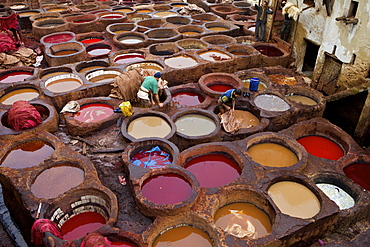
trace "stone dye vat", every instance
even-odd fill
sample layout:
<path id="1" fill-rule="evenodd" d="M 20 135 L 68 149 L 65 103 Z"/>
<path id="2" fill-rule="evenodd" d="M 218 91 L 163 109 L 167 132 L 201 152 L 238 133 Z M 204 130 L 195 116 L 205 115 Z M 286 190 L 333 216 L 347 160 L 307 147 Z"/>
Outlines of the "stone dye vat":
<path id="1" fill-rule="evenodd" d="M 156 70 L 160 72 L 161 71 L 164 69 L 163 65 L 162 65 L 156 61 L 144 61 L 142 62 L 138 62 L 129 64 L 126 68 L 126 71 L 128 71 L 135 68 L 150 69 Z"/>
<path id="2" fill-rule="evenodd" d="M 323 136 L 315 135 L 309 135 L 311 136 L 306 136 L 298 138 L 297 140 L 310 154 L 321 158 L 333 160 L 337 160 L 343 156 L 344 152 L 342 148 L 336 143 L 329 139 Z"/>
<path id="3" fill-rule="evenodd" d="M 198 50 L 203 49 L 208 47 L 208 44 L 198 39 L 191 38 L 185 38 L 187 39 L 183 39 L 175 42 L 177 43 L 176 44 L 180 46 L 182 48 L 186 50 Z"/>
<path id="4" fill-rule="evenodd" d="M 53 44 L 62 43 L 75 40 L 76 35 L 74 33 L 65 31 L 67 32 L 61 32 L 53 33 L 46 35 L 41 38 L 40 43 L 44 44 L 45 45 L 49 45 Z"/>
<path id="5" fill-rule="evenodd" d="M 24 69 L 22 68 L 16 69 L 12 68 L 14 69 L 10 69 L 3 71 L 5 72 L 0 73 L 0 83 L 9 84 L 23 81 L 27 79 L 29 80 L 34 74 L 34 73 L 33 69 Z"/>
<path id="6" fill-rule="evenodd" d="M 204 75 L 198 80 L 199 85 L 203 92 L 212 97 L 217 98 L 220 96 L 226 91 L 230 89 L 241 89 L 242 87 L 242 83 L 240 79 L 236 76 L 232 74 L 224 73 L 210 73 L 205 75 Z"/>
<path id="7" fill-rule="evenodd" d="M 282 50 L 275 45 L 271 44 L 262 45 L 258 44 L 254 44 L 256 45 L 253 45 L 255 49 L 261 53 L 261 66 L 269 67 L 270 66 L 275 66 L 279 65 L 283 67 L 287 67 L 290 58 L 290 54 Z"/>
<path id="8" fill-rule="evenodd" d="M 135 23 L 115 23 L 107 26 L 106 29 L 108 37 L 113 38 L 113 36 L 122 33 L 132 31 L 136 31 L 137 26 L 136 25 Z"/>
<path id="9" fill-rule="evenodd" d="M 209 48 L 197 51 L 196 53 L 200 58 L 206 62 L 209 67 L 211 67 L 213 72 L 233 72 L 235 63 L 234 60 L 234 55 L 231 54 L 225 51 L 219 47 L 214 47 L 216 48 Z"/>
<path id="10" fill-rule="evenodd" d="M 169 42 L 173 42 L 178 40 L 182 38 L 180 33 L 179 33 L 177 29 L 167 28 L 155 28 L 145 32 L 145 34 L 148 38 L 148 42 L 153 43 L 161 43 L 164 41 Z"/>
<path id="11" fill-rule="evenodd" d="M 5 90 L 4 94 L 0 97 L 0 102 L 1 104 L 10 106 L 11 105 L 15 102 L 20 100 L 29 101 L 30 101 L 39 97 L 40 96 L 40 92 L 37 88 L 32 86 L 24 85 L 25 86 L 21 86 L 6 90 Z"/>
<path id="12" fill-rule="evenodd" d="M 143 52 L 139 51 L 133 51 L 131 52 L 118 52 L 113 55 L 111 61 L 112 59 L 114 63 L 119 64 L 128 64 L 138 62 L 145 60 L 145 55 Z"/>
<path id="13" fill-rule="evenodd" d="M 238 36 L 240 31 L 239 27 L 231 23 L 224 22 L 218 21 L 214 21 L 212 22 L 207 22 L 203 24 L 203 25 L 207 31 L 208 30 L 213 33 L 218 34 L 220 34 L 232 36 Z"/>
<path id="14" fill-rule="evenodd" d="M 129 31 L 130 32 L 126 32 L 118 34 L 113 37 L 113 44 L 118 47 L 122 49 L 136 49 L 141 48 L 147 46 L 148 42 L 148 40 L 147 36 L 141 33 L 137 32 Z"/>
<path id="15" fill-rule="evenodd" d="M 113 69 L 105 69 L 97 70 L 90 72 L 89 71 L 86 75 L 86 78 L 89 82 L 103 84 L 112 83 L 114 79 L 115 78 L 122 73 L 120 70 L 111 68 Z"/>
<path id="16" fill-rule="evenodd" d="M 196 59 L 190 56 L 186 55 L 180 55 L 176 56 L 173 56 L 165 59 L 164 62 L 168 67 L 178 69 L 189 68 L 198 65 L 198 63 Z"/>
<path id="17" fill-rule="evenodd" d="M 167 56 L 172 55 L 181 51 L 183 49 L 181 49 L 174 43 L 170 42 L 168 43 L 164 43 L 154 44 L 148 47 L 151 54 L 158 56 Z"/>
<path id="18" fill-rule="evenodd" d="M 370 163 L 370 157 L 367 155 L 355 155 L 351 154 L 353 155 L 347 155 L 347 158 L 341 160 L 344 160 L 340 163 L 342 164 L 342 169 L 345 175 L 362 188 L 369 191 L 370 189 L 369 169 Z"/>
<path id="19" fill-rule="evenodd" d="M 109 63 L 105 61 L 101 60 L 93 60 L 95 61 L 83 62 L 82 62 L 76 65 L 75 67 L 77 72 L 82 73 L 86 73 L 86 72 L 98 69 L 101 69 L 109 67 Z"/>
<path id="20" fill-rule="evenodd" d="M 37 20 L 32 23 L 32 28 L 33 34 L 36 40 L 40 40 L 43 36 L 54 33 L 68 31 L 69 27 L 69 25 L 64 19 L 60 18 L 47 18 L 49 19 Z"/>
<path id="21" fill-rule="evenodd" d="M 112 51 L 112 47 L 110 45 L 106 44 L 91 44 L 93 45 L 89 45 L 86 49 L 87 54 L 90 56 L 94 58 L 107 57 L 110 53 Z"/>
<path id="22" fill-rule="evenodd" d="M 63 65 L 63 64 L 74 63 L 86 60 L 86 50 L 82 43 L 73 41 L 68 42 L 55 44 L 54 44 L 46 48 L 46 56 L 45 58 L 48 64 L 53 67 Z"/>
<path id="23" fill-rule="evenodd" d="M 254 103 L 256 106 L 262 110 L 276 112 L 283 112 L 288 110 L 291 108 L 289 104 L 281 98 L 279 96 L 272 94 L 259 94 L 261 95 L 257 95 L 254 99 Z"/>
<path id="24" fill-rule="evenodd" d="M 42 80 L 48 79 L 55 76 L 59 75 L 63 75 L 70 74 L 72 73 L 72 69 L 68 67 L 59 67 L 57 68 L 52 68 L 46 69 L 40 72 L 39 74 L 39 78 Z"/>
<path id="25" fill-rule="evenodd" d="M 151 19 L 146 19 L 137 21 L 136 24 L 139 32 L 145 32 L 152 29 L 157 28 L 163 27 L 165 23 L 165 20 L 162 18 L 149 18 Z"/>
<path id="26" fill-rule="evenodd" d="M 1 167 L 7 167 L 15 169 L 21 169 L 29 167 L 37 166 L 46 159 L 53 154 L 54 150 L 51 144 L 41 139 L 34 139 L 36 140 L 31 140 L 20 143 L 13 147 L 6 153 L 1 162 Z"/>
<path id="27" fill-rule="evenodd" d="M 191 25 L 187 25 L 183 26 L 179 26 L 177 30 L 182 34 L 184 38 L 199 38 L 204 35 L 205 35 L 205 31 L 203 27 L 199 26 Z"/>
<path id="28" fill-rule="evenodd" d="M 201 91 L 198 85 L 198 84 L 193 83 L 189 83 L 189 84 L 172 87 L 170 89 L 172 97 L 172 100 L 175 104 L 175 106 L 182 107 L 198 107 L 203 108 L 208 107 L 211 102 L 210 98 Z"/>
<path id="29" fill-rule="evenodd" d="M 137 139 L 144 138 L 156 137 L 168 139 L 172 137 L 176 130 L 175 126 L 171 119 L 165 113 L 151 111 L 147 111 L 139 114 L 135 114 L 129 118 L 124 119 L 121 129 L 122 135 L 127 139 L 131 141 L 136 141 Z"/>
<path id="30" fill-rule="evenodd" d="M 190 24 L 191 23 L 191 19 L 185 16 L 170 16 L 172 17 L 167 17 L 165 18 L 166 22 L 170 24 L 165 26 L 169 26 L 173 25 L 179 27 Z"/>
<path id="31" fill-rule="evenodd" d="M 225 35 L 207 35 L 209 36 L 202 37 L 201 40 L 211 45 L 222 46 L 227 46 L 231 44 L 236 43 L 236 42 L 235 38 Z"/>
<path id="32" fill-rule="evenodd" d="M 47 79 L 44 83 L 44 87 L 51 92 L 56 93 L 61 93 L 71 91 L 76 89 L 82 86 L 83 85 L 83 81 L 80 77 L 76 75 L 71 73 L 72 74 L 67 74 L 57 75 L 51 78 Z"/>

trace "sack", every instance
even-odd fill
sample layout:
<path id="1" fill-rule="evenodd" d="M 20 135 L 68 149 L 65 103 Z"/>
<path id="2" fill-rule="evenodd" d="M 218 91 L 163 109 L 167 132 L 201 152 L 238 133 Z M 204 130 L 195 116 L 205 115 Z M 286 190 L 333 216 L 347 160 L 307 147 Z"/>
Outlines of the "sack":
<path id="1" fill-rule="evenodd" d="M 134 114 L 134 110 L 130 102 L 131 101 L 124 101 L 126 102 L 122 102 L 119 106 L 119 108 L 120 108 L 122 112 L 125 117 L 130 116 L 132 116 Z"/>

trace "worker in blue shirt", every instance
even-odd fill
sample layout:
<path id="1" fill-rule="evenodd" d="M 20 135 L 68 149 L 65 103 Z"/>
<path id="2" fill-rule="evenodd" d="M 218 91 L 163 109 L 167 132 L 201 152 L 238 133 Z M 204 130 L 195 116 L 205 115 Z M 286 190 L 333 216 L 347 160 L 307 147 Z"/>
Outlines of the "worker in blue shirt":
<path id="1" fill-rule="evenodd" d="M 231 104 L 233 109 L 235 108 L 235 102 L 236 98 L 242 95 L 242 93 L 241 89 L 232 89 L 228 90 L 221 95 L 218 100 L 218 107 L 221 114 L 225 113 L 226 111 L 230 110 L 231 107 L 229 106 L 231 102 Z"/>

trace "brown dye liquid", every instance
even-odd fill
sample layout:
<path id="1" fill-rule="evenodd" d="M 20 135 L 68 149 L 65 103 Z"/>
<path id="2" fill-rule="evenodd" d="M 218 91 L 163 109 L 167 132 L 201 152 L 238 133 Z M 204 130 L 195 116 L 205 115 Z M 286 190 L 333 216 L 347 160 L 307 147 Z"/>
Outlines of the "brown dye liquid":
<path id="1" fill-rule="evenodd" d="M 85 67 L 80 70 L 79 73 L 82 73 L 90 71 L 96 69 L 107 68 L 103 66 L 88 66 L 90 67 Z"/>
<path id="2" fill-rule="evenodd" d="M 318 199 L 312 191 L 305 186 L 301 184 L 295 182 L 287 181 L 284 181 L 273 184 L 268 190 L 268 194 L 272 199 L 277 206 L 283 213 L 291 216 L 305 219 L 310 218 L 316 215 L 320 210 L 320 203 Z"/>
<path id="3" fill-rule="evenodd" d="M 134 120 L 128 125 L 127 132 L 128 134 L 137 139 L 141 138 L 150 137 L 159 137 L 163 138 L 168 135 L 171 131 L 171 127 L 170 126 L 165 120 L 160 117 L 154 116 L 143 116 L 145 117 L 140 117 Z"/>
<path id="4" fill-rule="evenodd" d="M 156 17 L 163 18 L 167 17 L 176 16 L 177 14 L 173 12 L 165 11 L 161 12 L 158 12 L 153 15 Z"/>
<path id="5" fill-rule="evenodd" d="M 65 72 L 61 71 L 63 72 L 54 72 L 48 73 L 42 76 L 41 79 L 44 79 L 59 75 L 63 74 L 67 74 L 70 72 Z"/>
<path id="6" fill-rule="evenodd" d="M 197 228 L 189 226 L 180 226 L 178 227 L 172 228 L 166 231 L 159 235 L 153 244 L 153 247 L 167 247 L 171 246 L 182 247 L 187 247 L 191 246 L 198 247 L 212 247 L 213 245 L 211 240 L 209 236 L 203 231 Z"/>
<path id="7" fill-rule="evenodd" d="M 33 99 L 39 96 L 39 92 L 37 90 L 30 88 L 24 88 L 22 89 L 14 90 L 6 94 L 0 98 L 0 103 L 4 104 L 5 105 L 11 105 L 15 102 L 21 100 L 28 101 Z"/>
<path id="8" fill-rule="evenodd" d="M 47 10 L 49 12 L 59 12 L 67 10 L 64 8 L 55 8 Z"/>
<path id="9" fill-rule="evenodd" d="M 285 147 L 281 145 L 274 143 L 262 143 L 254 145 L 248 149 L 248 153 L 254 161 L 264 166 L 275 167 L 288 167 L 293 165 L 297 163 L 298 159 L 296 155 L 292 151 Z"/>
<path id="10" fill-rule="evenodd" d="M 114 78 L 118 77 L 117 76 L 116 74 L 104 74 L 97 76 L 93 77 L 90 79 L 89 80 L 90 82 L 97 83 L 104 83 L 113 82 Z"/>
<path id="11" fill-rule="evenodd" d="M 182 32 L 183 35 L 198 35 L 199 33 L 200 32 L 192 31 L 185 31 L 187 32 Z"/>
<path id="12" fill-rule="evenodd" d="M 177 129 L 178 132 L 185 135 L 190 136 L 201 136 L 210 134 L 216 129 L 216 125 L 214 121 L 210 118 L 209 117 L 197 114 L 187 114 L 183 116 L 178 118 L 175 122 Z"/>
<path id="13" fill-rule="evenodd" d="M 117 10 L 112 10 L 118 12 L 128 13 L 134 11 L 131 9 L 115 9 Z"/>
<path id="14" fill-rule="evenodd" d="M 80 87 L 82 85 L 80 81 L 76 79 L 72 78 L 66 78 L 62 79 L 56 80 L 50 83 L 46 86 L 47 89 L 53 92 L 59 93 L 60 92 L 65 92 L 73 90 Z"/>
<path id="15" fill-rule="evenodd" d="M 253 205 L 248 203 L 233 203 L 223 207 L 217 211 L 214 218 L 216 225 L 232 235 L 240 238 L 247 237 L 253 239 L 259 238 L 264 236 L 271 232 L 271 223 L 269 217 L 265 212 Z"/>
<path id="16" fill-rule="evenodd" d="M 184 56 L 178 56 L 174 57 L 165 59 L 165 64 L 169 66 L 169 67 L 176 68 L 186 68 L 194 66 L 197 64 L 197 61 L 194 59 L 190 57 Z"/>
<path id="17" fill-rule="evenodd" d="M 27 17 L 32 16 L 40 13 L 37 12 L 33 12 L 29 11 L 31 12 L 27 12 L 19 13 L 20 18 L 21 17 Z"/>
<path id="18" fill-rule="evenodd" d="M 151 13 L 152 11 L 153 10 L 145 9 L 140 9 L 136 11 L 139 13 Z"/>
<path id="19" fill-rule="evenodd" d="M 287 100 L 288 99 L 297 103 L 301 103 L 301 104 L 313 106 L 311 105 L 317 105 L 317 102 L 314 100 L 306 96 L 298 95 L 290 95 L 292 96 L 287 96 Z"/>
<path id="20" fill-rule="evenodd" d="M 63 50 L 61 51 L 56 52 L 52 55 L 57 56 L 64 56 L 74 54 L 78 52 L 79 51 L 73 50 Z"/>
<path id="21" fill-rule="evenodd" d="M 215 51 L 209 50 L 211 51 L 202 52 L 198 55 L 202 58 L 208 61 L 218 61 L 227 60 L 231 58 L 231 57 L 226 54 L 221 52 Z"/>
<path id="22" fill-rule="evenodd" d="M 267 76 L 274 82 L 280 85 L 293 85 L 297 83 L 296 79 L 292 76 L 279 74 L 272 74 Z"/>
<path id="23" fill-rule="evenodd" d="M 223 31 L 227 31 L 230 29 L 223 27 L 219 27 L 215 26 L 217 27 L 209 27 L 208 29 L 212 31 L 218 32 Z"/>
<path id="24" fill-rule="evenodd" d="M 112 33 L 118 34 L 122 33 L 129 32 L 128 30 L 117 30 Z M 125 42 L 124 41 L 124 43 L 125 43 Z"/>
<path id="25" fill-rule="evenodd" d="M 81 168 L 74 167 L 67 165 L 61 165 L 63 166 L 58 166 L 50 168 L 45 170 L 40 174 L 37 177 L 31 186 L 31 191 L 36 197 L 41 198 L 49 199 L 54 198 L 61 194 L 82 183 L 84 178 L 84 172 Z"/>
<path id="26" fill-rule="evenodd" d="M 251 113 L 247 111 L 238 110 L 234 110 L 234 117 L 235 121 L 240 123 L 240 127 L 243 128 L 250 128 L 258 125 L 260 121 L 259 120 L 256 116 Z"/>

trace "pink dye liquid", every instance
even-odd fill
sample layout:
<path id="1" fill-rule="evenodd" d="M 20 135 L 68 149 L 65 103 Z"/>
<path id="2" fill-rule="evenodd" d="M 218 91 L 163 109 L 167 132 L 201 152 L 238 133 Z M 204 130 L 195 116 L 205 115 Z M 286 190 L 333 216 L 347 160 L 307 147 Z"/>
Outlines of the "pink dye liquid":
<path id="1" fill-rule="evenodd" d="M 8 73 L 0 77 L 0 83 L 12 83 L 22 81 L 29 77 L 33 75 L 33 73 L 25 71 L 17 71 L 19 72 L 14 72 Z"/>
<path id="2" fill-rule="evenodd" d="M 143 56 L 138 54 L 136 55 L 121 55 L 115 58 L 114 61 L 115 63 L 124 64 L 135 62 L 138 62 L 143 60 L 146 58 Z"/>
<path id="3" fill-rule="evenodd" d="M 222 154 L 215 154 L 213 153 L 199 156 L 190 160 L 184 167 L 186 169 L 196 176 L 199 182 L 201 187 L 211 188 L 225 185 L 233 181 L 240 176 L 241 172 L 240 168 L 233 160 L 226 156 Z"/>
<path id="4" fill-rule="evenodd" d="M 342 149 L 339 145 L 325 137 L 319 136 L 308 136 L 300 138 L 297 141 L 306 149 L 308 153 L 317 157 L 333 160 L 337 160 L 342 157 L 344 153 Z"/>
<path id="5" fill-rule="evenodd" d="M 72 240 L 80 238 L 86 235 L 86 234 L 94 231 L 105 225 L 106 221 L 104 217 L 101 214 L 93 212 L 85 212 L 74 216 L 69 219 L 63 224 L 61 228 L 64 241 L 65 240 Z"/>
<path id="6" fill-rule="evenodd" d="M 224 92 L 230 89 L 234 89 L 234 87 L 230 85 L 222 84 L 215 84 L 208 86 L 211 90 L 218 92 Z"/>
<path id="7" fill-rule="evenodd" d="M 85 23 L 93 21 L 94 20 L 80 20 L 76 21 L 73 21 L 73 23 Z"/>
<path id="8" fill-rule="evenodd" d="M 180 92 L 182 93 L 177 93 L 172 96 L 172 100 L 176 103 L 181 104 L 179 105 L 193 106 L 197 105 L 203 102 L 204 100 L 204 99 L 201 95 L 191 92 Z"/>
<path id="9" fill-rule="evenodd" d="M 157 204 L 176 204 L 188 199 L 191 195 L 192 189 L 189 183 L 180 176 L 175 174 L 167 174 L 161 175 L 153 176 L 147 179 L 143 184 L 142 189 L 142 193 L 144 197 L 153 202 Z"/>
<path id="10" fill-rule="evenodd" d="M 111 246 L 126 247 L 138 247 L 135 245 L 130 243 L 119 241 L 114 241 L 116 242 L 111 242 L 110 246 L 111 244 Z"/>
<path id="11" fill-rule="evenodd" d="M 93 122 L 97 122 L 105 119 L 109 117 L 114 114 L 113 110 L 114 110 L 112 106 L 105 104 L 95 103 L 93 104 L 89 104 L 82 107 L 81 108 L 79 112 L 74 115 L 74 119 L 79 120 L 77 121 L 88 123 Z"/>
<path id="12" fill-rule="evenodd" d="M 63 43 L 68 41 L 72 39 L 74 37 L 70 34 L 55 34 L 57 35 L 53 35 L 46 38 L 44 40 L 45 43 Z"/>
<path id="13" fill-rule="evenodd" d="M 356 183 L 362 187 L 367 190 L 370 190 L 370 163 L 354 163 L 347 166 L 343 169 L 346 176 L 353 180 Z"/>
<path id="14" fill-rule="evenodd" d="M 85 44 L 94 43 L 102 41 L 104 39 L 96 38 L 88 38 L 81 41 L 81 42 Z"/>
<path id="15" fill-rule="evenodd" d="M 150 152 L 151 149 L 146 149 L 141 151 L 135 155 L 131 158 L 131 162 L 133 162 L 136 160 L 138 160 L 142 162 L 139 166 L 144 167 L 144 163 L 148 164 L 145 166 L 152 169 L 155 168 L 160 168 L 165 166 L 172 162 L 172 157 L 167 155 L 169 154 L 168 153 L 164 151 L 156 151 Z"/>

